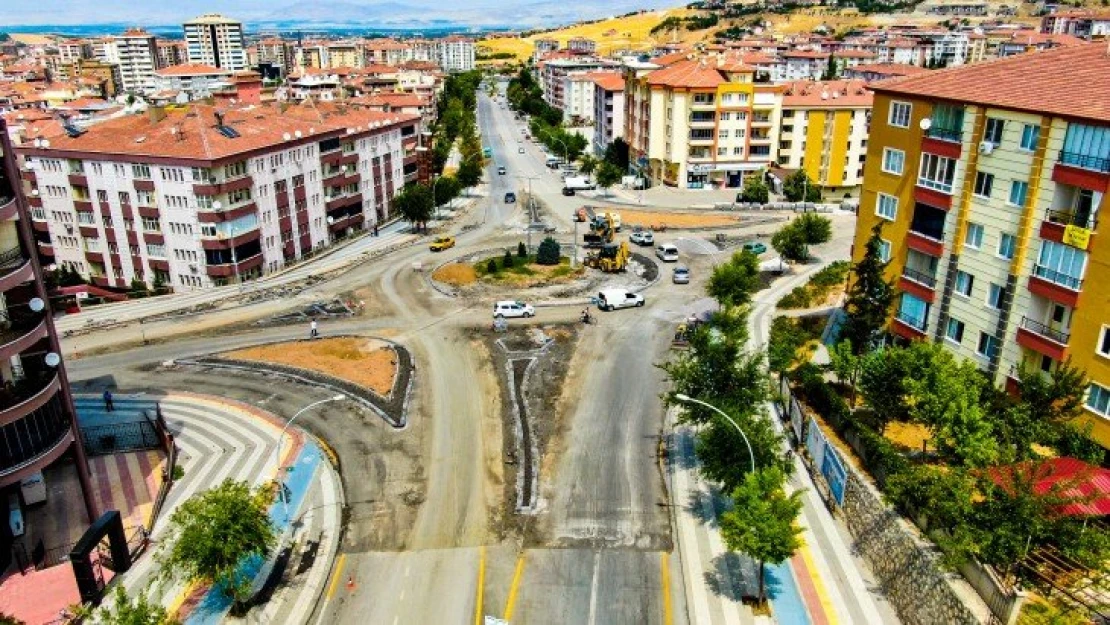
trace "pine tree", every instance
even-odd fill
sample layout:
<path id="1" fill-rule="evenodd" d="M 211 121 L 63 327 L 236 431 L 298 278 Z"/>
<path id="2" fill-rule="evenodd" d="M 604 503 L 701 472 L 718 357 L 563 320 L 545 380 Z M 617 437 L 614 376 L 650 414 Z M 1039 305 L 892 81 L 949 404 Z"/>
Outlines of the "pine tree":
<path id="1" fill-rule="evenodd" d="M 849 340 L 857 354 L 869 351 L 876 341 L 885 325 L 894 297 L 893 283 L 886 281 L 885 274 L 887 263 L 881 259 L 882 240 L 881 235 L 882 223 L 873 226 L 871 237 L 867 241 L 864 255 L 853 269 L 854 279 L 851 284 L 845 308 L 847 316 L 840 338 Z"/>

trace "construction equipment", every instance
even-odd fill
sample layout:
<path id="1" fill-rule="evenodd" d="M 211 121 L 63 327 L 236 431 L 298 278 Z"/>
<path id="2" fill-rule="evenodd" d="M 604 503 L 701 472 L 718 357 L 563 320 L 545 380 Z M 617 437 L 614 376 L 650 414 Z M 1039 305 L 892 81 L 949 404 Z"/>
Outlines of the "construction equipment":
<path id="1" fill-rule="evenodd" d="M 574 221 L 585 223 L 593 223 L 595 219 L 595 212 L 593 207 L 589 206 L 582 206 L 575 211 L 574 216 Z"/>
<path id="2" fill-rule="evenodd" d="M 606 273 L 616 273 L 625 271 L 630 254 L 627 243 L 622 241 L 618 244 L 612 243 L 603 244 L 600 249 L 588 254 L 585 259 L 586 266 L 598 269 Z"/>
<path id="3" fill-rule="evenodd" d="M 672 349 L 684 349 L 689 346 L 689 342 L 697 328 L 702 324 L 702 321 L 695 316 L 690 316 L 677 326 L 674 337 L 672 340 Z"/>
<path id="4" fill-rule="evenodd" d="M 590 224 L 590 231 L 583 236 L 583 242 L 585 247 L 590 248 L 596 248 L 613 242 L 615 234 L 615 228 L 611 217 L 607 214 L 603 214 L 595 216 Z"/>

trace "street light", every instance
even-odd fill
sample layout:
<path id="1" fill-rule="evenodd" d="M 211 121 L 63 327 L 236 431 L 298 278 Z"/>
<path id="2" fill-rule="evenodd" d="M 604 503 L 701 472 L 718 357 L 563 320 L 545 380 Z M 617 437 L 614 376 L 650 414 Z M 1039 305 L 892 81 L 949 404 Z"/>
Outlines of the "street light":
<path id="1" fill-rule="evenodd" d="M 712 405 L 701 400 L 695 399 L 683 394 L 676 394 L 675 398 L 681 402 L 698 404 L 714 411 L 730 423 L 740 434 L 746 444 L 749 455 L 751 466 L 751 470 L 754 474 L 756 470 L 753 450 L 747 437 L 740 427 L 729 415 Z"/>
<path id="2" fill-rule="evenodd" d="M 532 252 L 531 241 L 532 224 L 534 220 L 534 197 L 532 194 L 532 180 L 541 178 L 541 176 L 531 176 L 517 175 L 516 178 L 528 180 L 528 205 L 526 209 L 528 212 L 528 221 L 526 229 L 527 245 L 528 254 Z"/>
<path id="3" fill-rule="evenodd" d="M 304 407 L 291 417 L 280 432 L 274 454 L 278 485 L 278 496 L 282 500 L 284 509 L 285 519 L 289 519 L 288 501 L 284 491 L 284 484 L 280 457 L 280 453 L 282 445 L 282 440 L 286 432 L 296 419 L 304 413 L 317 406 L 330 402 L 345 400 L 347 397 L 341 393 L 335 396 L 314 402 Z"/>

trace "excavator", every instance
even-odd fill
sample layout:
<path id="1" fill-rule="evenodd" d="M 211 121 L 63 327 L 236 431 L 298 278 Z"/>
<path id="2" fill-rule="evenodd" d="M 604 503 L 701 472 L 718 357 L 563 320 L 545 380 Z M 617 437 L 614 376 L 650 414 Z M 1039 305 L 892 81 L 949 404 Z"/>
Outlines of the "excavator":
<path id="1" fill-rule="evenodd" d="M 590 231 L 583 236 L 584 247 L 591 248 L 601 247 L 607 244 L 611 244 L 615 235 L 615 229 L 612 217 L 608 214 L 602 214 L 595 217 L 590 223 Z"/>
<path id="2" fill-rule="evenodd" d="M 597 250 L 588 254 L 585 259 L 586 266 L 595 268 L 607 273 L 618 273 L 626 270 L 630 254 L 629 249 L 626 242 L 622 241 L 618 244 L 614 243 L 605 243 Z"/>

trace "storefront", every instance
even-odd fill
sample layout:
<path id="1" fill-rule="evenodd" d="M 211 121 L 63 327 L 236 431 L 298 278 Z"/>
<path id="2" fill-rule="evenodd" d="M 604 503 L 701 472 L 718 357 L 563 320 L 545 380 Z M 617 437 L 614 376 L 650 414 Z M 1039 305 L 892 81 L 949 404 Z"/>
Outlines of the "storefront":
<path id="1" fill-rule="evenodd" d="M 688 164 L 686 180 L 688 189 L 723 188 L 742 188 L 746 177 L 761 169 L 762 165 L 757 163 L 717 163 L 713 164 Z"/>

